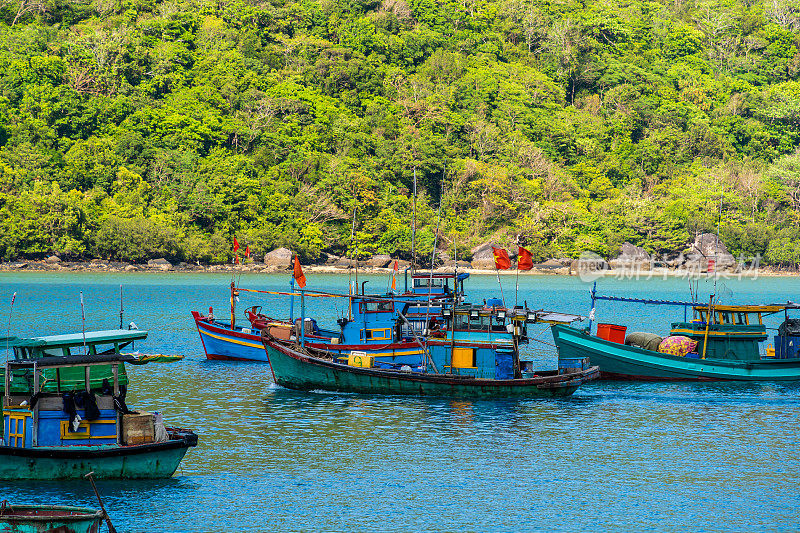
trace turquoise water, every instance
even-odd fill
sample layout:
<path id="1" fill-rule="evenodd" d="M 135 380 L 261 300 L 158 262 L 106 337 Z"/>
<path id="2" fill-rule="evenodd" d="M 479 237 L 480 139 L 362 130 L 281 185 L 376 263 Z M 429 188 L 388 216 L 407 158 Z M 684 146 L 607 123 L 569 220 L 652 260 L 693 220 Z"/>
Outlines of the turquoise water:
<path id="1" fill-rule="evenodd" d="M 141 351 L 185 354 L 188 359 L 176 364 L 129 368 L 133 383 L 129 403 L 138 408 L 162 411 L 168 423 L 197 431 L 201 445 L 190 450 L 175 478 L 158 482 L 98 482 L 117 530 L 133 532 L 294 531 L 594 531 L 598 530 L 741 531 L 786 531 L 800 528 L 800 386 L 768 384 L 654 384 L 595 382 L 581 388 L 572 399 L 557 401 L 465 401 L 294 392 L 274 386 L 267 365 L 205 361 L 189 311 L 214 306 L 216 315 L 224 317 L 230 276 L 206 274 L 25 274 L 0 274 L 0 311 L 5 329 L 12 292 L 18 292 L 10 327 L 12 334 L 31 335 L 81 331 L 79 291 L 84 291 L 90 330 L 119 326 L 119 285 L 123 284 L 125 320 L 151 332 Z M 573 277 L 521 277 L 519 297 L 533 307 L 588 314 L 590 286 Z M 0 482 L 0 498 L 15 502 L 96 505 L 86 482 Z M 765 278 L 719 283 L 728 303 L 768 303 L 800 299 L 800 278 Z M 596 318 L 658 333 L 669 329 L 669 321 L 684 316 L 681 308 L 601 303 Z M 597 292 L 637 297 L 688 299 L 688 281 L 674 279 L 641 281 L 600 280 Z M 281 291 L 289 286 L 286 275 L 242 275 L 241 286 Z M 466 283 L 470 300 L 481 300 L 499 293 L 494 276 L 474 276 Z M 274 316 L 288 315 L 288 299 L 242 295 L 240 309 L 258 303 Z M 309 288 L 346 291 L 348 276 L 308 274 Z M 331 325 L 344 305 L 312 299 L 309 312 Z M 556 365 L 550 344 L 532 343 L 527 353 L 541 368 Z M 506 301 L 514 299 L 514 277 L 502 278 Z M 372 290 L 385 289 L 387 276 L 368 276 Z M 702 299 L 714 288 L 712 282 L 700 282 Z M 553 341 L 546 331 L 540 338 L 548 343 Z"/>

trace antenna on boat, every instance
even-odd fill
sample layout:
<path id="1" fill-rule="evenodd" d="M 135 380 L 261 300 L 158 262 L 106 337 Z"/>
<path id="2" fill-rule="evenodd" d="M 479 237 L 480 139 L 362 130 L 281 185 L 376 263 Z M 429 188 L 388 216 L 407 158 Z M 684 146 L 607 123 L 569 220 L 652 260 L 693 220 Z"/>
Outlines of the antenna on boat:
<path id="1" fill-rule="evenodd" d="M 13 292 L 10 308 L 7 328 L 6 345 L 6 362 L 8 362 L 10 353 L 9 348 L 10 327 L 11 317 L 12 319 L 13 308 L 17 292 Z"/>
<path id="2" fill-rule="evenodd" d="M 119 314 L 120 320 L 119 325 L 119 329 L 123 329 L 123 314 L 124 310 L 123 305 L 123 287 L 121 283 L 120 285 L 120 310 Z"/>
<path id="3" fill-rule="evenodd" d="M 85 326 L 85 311 L 83 293 L 84 292 L 80 291 L 80 303 L 81 307 L 82 327 L 83 343 L 84 351 L 84 355 L 88 355 L 87 347 L 86 343 Z"/>
<path id="4" fill-rule="evenodd" d="M 415 165 L 414 169 L 413 190 L 412 203 L 413 207 L 412 230 L 412 239 L 411 260 L 411 264 L 412 278 L 415 270 L 415 248 L 416 226 L 416 210 L 417 188 L 417 171 Z"/>

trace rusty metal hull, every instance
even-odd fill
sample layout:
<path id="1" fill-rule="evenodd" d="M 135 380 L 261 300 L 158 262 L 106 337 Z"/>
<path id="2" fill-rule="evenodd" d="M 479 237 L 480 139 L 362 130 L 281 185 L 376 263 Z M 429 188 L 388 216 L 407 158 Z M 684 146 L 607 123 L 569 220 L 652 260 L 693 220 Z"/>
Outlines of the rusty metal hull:
<path id="1" fill-rule="evenodd" d="M 51 480 L 56 479 L 80 479 L 88 472 L 93 471 L 96 479 L 151 479 L 168 478 L 172 476 L 190 447 L 197 446 L 197 436 L 189 431 L 181 430 L 172 434 L 172 438 L 166 442 L 133 446 L 76 446 L 21 448 L 0 446 L 0 479 L 8 480 L 19 479 Z"/>
<path id="2" fill-rule="evenodd" d="M 38 505 L 4 505 L 0 510 L 0 532 L 19 533 L 99 533 L 103 516 L 102 512 L 94 509 L 64 506 Z"/>
<path id="3" fill-rule="evenodd" d="M 298 390 L 323 390 L 372 394 L 402 394 L 409 395 L 472 398 L 549 398 L 570 396 L 583 383 L 597 377 L 598 371 L 596 367 L 586 370 L 565 374 L 554 373 L 533 378 L 500 380 L 496 379 L 481 379 L 457 375 L 416 373 L 370 368 L 359 368 L 305 355 L 277 341 L 263 339 L 276 383 L 285 387 Z"/>

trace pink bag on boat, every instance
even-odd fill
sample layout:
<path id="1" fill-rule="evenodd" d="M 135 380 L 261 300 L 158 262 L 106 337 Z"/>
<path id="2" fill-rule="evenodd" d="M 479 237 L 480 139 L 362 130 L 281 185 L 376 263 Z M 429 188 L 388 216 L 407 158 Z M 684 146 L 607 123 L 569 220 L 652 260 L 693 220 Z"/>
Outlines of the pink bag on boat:
<path id="1" fill-rule="evenodd" d="M 698 342 L 691 339 L 685 336 L 669 336 L 660 343 L 658 349 L 659 352 L 673 355 L 683 357 L 687 354 L 696 350 Z"/>

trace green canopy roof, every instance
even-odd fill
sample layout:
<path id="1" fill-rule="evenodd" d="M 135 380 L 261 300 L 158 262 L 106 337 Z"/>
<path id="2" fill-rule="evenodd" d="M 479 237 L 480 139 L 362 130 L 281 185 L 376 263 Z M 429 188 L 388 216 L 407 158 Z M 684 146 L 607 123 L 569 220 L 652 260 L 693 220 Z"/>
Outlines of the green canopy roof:
<path id="1" fill-rule="evenodd" d="M 84 333 L 77 333 L 29 338 L 24 338 L 10 337 L 0 340 L 0 346 L 5 345 L 9 347 L 63 347 L 82 346 L 84 343 Z M 87 345 L 99 344 L 122 343 L 128 343 L 137 340 L 141 340 L 146 338 L 149 333 L 145 330 L 129 330 L 116 329 L 112 330 L 92 331 L 85 332 L 85 341 Z"/>

